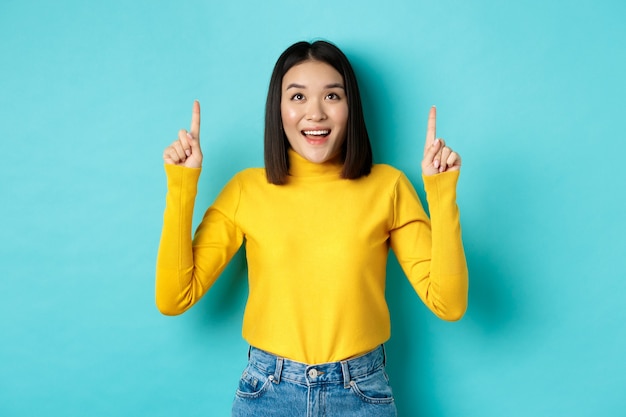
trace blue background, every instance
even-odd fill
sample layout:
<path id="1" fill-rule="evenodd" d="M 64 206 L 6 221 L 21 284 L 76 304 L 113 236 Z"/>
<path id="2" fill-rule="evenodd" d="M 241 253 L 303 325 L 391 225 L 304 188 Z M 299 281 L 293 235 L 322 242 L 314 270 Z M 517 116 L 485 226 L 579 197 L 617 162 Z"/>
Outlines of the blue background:
<path id="1" fill-rule="evenodd" d="M 326 38 L 338 44 L 352 60 L 359 78 L 376 160 L 402 168 L 421 191 L 420 162 L 429 105 L 438 105 L 438 131 L 464 158 L 459 197 L 471 282 L 469 310 L 462 321 L 450 324 L 437 319 L 421 304 L 392 257 L 389 265 L 388 298 L 392 314 L 392 339 L 388 342 L 389 368 L 401 416 L 447 417 L 554 416 L 623 416 L 626 412 L 626 267 L 624 173 L 626 97 L 626 3 L 622 1 L 373 1 L 142 1 L 2 0 L 0 7 L 0 132 L 2 136 L 0 246 L 0 416 L 227 416 L 248 349 L 239 332 L 247 289 L 241 252 L 207 296 L 183 317 L 162 317 L 154 306 L 154 268 L 166 192 L 161 152 L 189 122 L 193 99 L 202 101 L 204 166 L 196 209 L 196 222 L 230 176 L 245 167 L 262 165 L 263 106 L 272 66 L 280 53 L 294 41 Z"/>

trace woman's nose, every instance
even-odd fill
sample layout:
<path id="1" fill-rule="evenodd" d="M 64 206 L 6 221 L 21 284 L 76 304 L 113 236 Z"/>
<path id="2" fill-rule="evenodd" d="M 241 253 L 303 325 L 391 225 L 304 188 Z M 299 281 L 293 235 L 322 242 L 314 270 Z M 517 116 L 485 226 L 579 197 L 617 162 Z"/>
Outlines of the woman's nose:
<path id="1" fill-rule="evenodd" d="M 318 100 L 310 100 L 308 103 L 306 116 L 307 120 L 317 121 L 320 120 L 324 120 L 326 117 L 323 107 L 322 103 Z"/>

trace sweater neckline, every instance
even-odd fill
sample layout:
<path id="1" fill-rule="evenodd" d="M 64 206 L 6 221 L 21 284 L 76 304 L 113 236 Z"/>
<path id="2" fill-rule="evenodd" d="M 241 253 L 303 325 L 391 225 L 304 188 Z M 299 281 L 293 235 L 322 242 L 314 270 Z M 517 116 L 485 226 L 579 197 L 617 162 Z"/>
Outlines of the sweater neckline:
<path id="1" fill-rule="evenodd" d="M 290 148 L 288 149 L 289 165 L 289 175 L 293 177 L 319 177 L 332 176 L 339 177 L 343 167 L 343 165 L 337 158 L 331 161 L 320 163 L 316 163 L 309 161 Z"/>

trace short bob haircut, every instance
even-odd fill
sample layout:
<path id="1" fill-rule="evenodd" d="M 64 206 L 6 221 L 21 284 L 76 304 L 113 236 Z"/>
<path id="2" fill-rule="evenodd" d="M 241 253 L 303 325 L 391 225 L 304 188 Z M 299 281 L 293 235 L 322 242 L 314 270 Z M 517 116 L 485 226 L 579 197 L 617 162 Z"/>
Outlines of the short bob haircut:
<path id="1" fill-rule="evenodd" d="M 343 163 L 341 177 L 347 179 L 356 179 L 369 174 L 372 166 L 372 150 L 364 119 L 360 95 L 355 74 L 352 67 L 347 58 L 339 48 L 327 41 L 316 41 L 312 43 L 306 42 L 295 43 L 284 51 L 276 62 L 270 81 L 265 113 L 264 158 L 267 179 L 269 183 L 280 185 L 286 184 L 289 170 L 288 150 L 290 146 L 283 129 L 281 110 L 282 82 L 284 76 L 289 69 L 298 64 L 308 61 L 317 61 L 329 64 L 341 74 L 344 81 L 348 107 L 348 114 L 346 130 L 346 137 L 342 146 L 341 159 Z"/>

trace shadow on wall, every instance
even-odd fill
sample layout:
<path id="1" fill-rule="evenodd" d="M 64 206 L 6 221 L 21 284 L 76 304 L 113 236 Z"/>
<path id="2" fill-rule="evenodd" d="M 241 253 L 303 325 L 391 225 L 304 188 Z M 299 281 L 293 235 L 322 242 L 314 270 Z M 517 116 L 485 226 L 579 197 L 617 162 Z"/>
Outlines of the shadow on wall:
<path id="1" fill-rule="evenodd" d="M 503 260 L 498 261 L 493 254 L 489 253 L 474 242 L 465 242 L 466 254 L 470 278 L 469 305 L 465 320 L 473 323 L 472 330 L 480 329 L 486 335 L 500 335 L 511 332 L 520 307 L 519 300 L 511 292 L 511 287 L 508 282 L 515 277 L 502 265 Z"/>
<path id="2" fill-rule="evenodd" d="M 511 332 L 517 309 L 516 302 L 505 287 L 507 279 L 503 279 L 502 271 L 495 261 L 482 251 L 475 251 L 470 244 L 467 256 L 470 273 L 470 287 L 468 311 L 462 321 L 455 323 L 447 323 L 435 317 L 423 304 L 415 292 L 392 254 L 388 265 L 387 292 L 392 323 L 392 337 L 386 345 L 388 356 L 388 369 L 400 415 L 418 415 L 422 417 L 440 417 L 446 415 L 447 403 L 450 397 L 446 391 L 445 378 L 442 378 L 442 370 L 451 370 L 442 351 L 456 351 L 453 347 L 462 344 L 470 345 L 478 339 L 478 343 L 485 343 L 485 338 L 498 339 Z"/>
<path id="3" fill-rule="evenodd" d="M 432 367 L 428 366 L 429 350 L 428 337 L 424 332 L 424 312 L 417 307 L 421 301 L 406 278 L 393 253 L 391 252 L 387 269 L 387 296 L 391 317 L 391 340 L 386 343 L 387 363 L 387 369 L 390 376 L 399 415 L 417 415 L 427 417 L 431 415 L 430 410 L 433 400 L 428 394 L 429 388 L 428 384 L 432 377 Z"/>
<path id="4" fill-rule="evenodd" d="M 248 294 L 247 269 L 245 250 L 243 246 L 235 255 L 217 280 L 200 302 L 191 310 L 194 311 L 193 330 L 203 337 L 211 339 L 220 331 L 240 338 L 243 312 Z"/>

